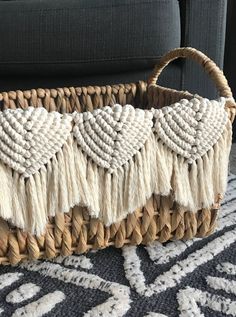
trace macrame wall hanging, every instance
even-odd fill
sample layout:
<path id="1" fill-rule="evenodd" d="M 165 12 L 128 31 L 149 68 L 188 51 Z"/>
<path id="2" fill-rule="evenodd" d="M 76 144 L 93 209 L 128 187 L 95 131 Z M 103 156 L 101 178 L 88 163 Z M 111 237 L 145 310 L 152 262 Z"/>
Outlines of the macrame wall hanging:
<path id="1" fill-rule="evenodd" d="M 211 101 L 198 96 L 190 100 L 183 99 L 176 103 L 159 109 L 142 110 L 129 105 L 122 106 L 117 104 L 112 107 L 104 107 L 90 112 L 67 114 L 62 115 L 57 112 L 48 112 L 44 107 L 12 110 L 8 109 L 0 113 L 0 217 L 25 230 L 40 236 L 44 231 L 49 217 L 59 212 L 66 213 L 73 207 L 78 205 L 87 207 L 91 216 L 102 220 L 107 226 L 123 219 L 137 208 L 142 207 L 153 194 L 165 196 L 171 195 L 176 202 L 192 212 L 211 207 L 214 203 L 218 194 L 225 193 L 232 128 L 225 108 L 226 98 Z"/>

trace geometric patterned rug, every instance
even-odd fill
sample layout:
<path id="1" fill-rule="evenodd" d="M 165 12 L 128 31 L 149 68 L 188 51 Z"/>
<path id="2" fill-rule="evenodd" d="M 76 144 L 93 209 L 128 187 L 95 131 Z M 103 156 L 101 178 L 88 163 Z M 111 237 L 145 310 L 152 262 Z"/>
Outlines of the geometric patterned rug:
<path id="1" fill-rule="evenodd" d="M 157 242 L 153 242 L 150 246 L 126 247 L 122 249 L 109 248 L 79 256 L 71 256 L 67 258 L 58 257 L 53 261 L 40 261 L 28 263 L 14 267 L 6 266 L 0 266 L 0 316 L 22 316 L 37 317 L 41 316 L 94 317 L 102 316 L 107 317 L 162 317 L 166 316 L 171 317 L 203 317 L 236 316 L 236 177 L 232 173 L 229 178 L 228 190 L 218 219 L 218 229 L 210 237 L 202 239 L 196 238 L 186 242 L 169 242 L 163 245 Z"/>

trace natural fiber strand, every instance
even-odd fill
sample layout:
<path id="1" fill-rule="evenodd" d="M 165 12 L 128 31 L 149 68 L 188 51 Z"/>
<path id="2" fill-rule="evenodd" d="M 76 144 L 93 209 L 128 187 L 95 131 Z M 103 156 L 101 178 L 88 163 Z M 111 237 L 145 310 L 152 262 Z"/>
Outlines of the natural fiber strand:
<path id="1" fill-rule="evenodd" d="M 218 195 L 224 193 L 226 185 L 229 151 L 231 142 L 231 124 L 228 120 L 225 124 L 226 115 L 223 109 L 224 99 L 220 100 L 218 117 L 222 116 L 220 126 L 217 131 L 218 141 L 208 149 L 213 139 L 209 139 L 205 153 L 203 144 L 198 148 L 192 143 L 193 139 L 190 135 L 195 132 L 194 126 L 200 127 L 198 122 L 204 114 L 207 119 L 206 107 L 213 107 L 209 113 L 217 112 L 217 102 L 194 98 L 190 103 L 192 112 L 198 119 L 192 119 L 191 126 L 185 123 L 183 110 L 181 117 L 177 110 L 181 109 L 179 103 L 163 110 L 154 110 L 155 124 L 152 132 L 150 122 L 153 111 L 148 114 L 142 110 L 138 111 L 128 104 L 123 111 L 121 106 L 117 105 L 112 116 L 112 109 L 106 108 L 106 112 L 100 111 L 97 115 L 95 124 L 92 114 L 86 113 L 84 126 L 80 132 L 83 117 L 77 117 L 76 138 L 71 132 L 63 145 L 39 170 L 35 171 L 40 164 L 35 160 L 36 154 L 32 148 L 31 154 L 32 169 L 22 165 L 25 172 L 22 176 L 4 164 L 0 164 L 0 176 L 3 183 L 4 195 L 0 209 L 0 216 L 11 221 L 19 227 L 38 235 L 43 234 L 49 217 L 54 217 L 58 212 L 67 213 L 73 207 L 77 205 L 87 207 L 91 217 L 98 218 L 107 226 L 122 220 L 136 209 L 144 206 L 152 194 L 166 196 L 172 195 L 174 201 L 191 212 L 195 212 L 202 208 L 210 208 L 214 203 Z M 138 121 L 134 121 L 135 115 L 142 124 L 141 130 L 146 141 L 139 139 L 136 145 L 134 136 L 138 131 Z M 121 129 L 123 121 L 128 122 L 123 134 Z M 185 110 L 188 100 L 182 100 L 182 106 Z M 201 103 L 203 108 L 201 116 L 197 116 Z M 128 144 L 129 136 L 132 136 L 133 145 Z M 112 157 L 112 144 L 117 147 Z M 70 125 L 70 120 L 65 116 L 66 123 Z M 183 129 L 185 125 L 189 134 L 185 133 Z M 51 138 L 48 146 L 54 146 Z M 108 169 L 109 160 L 114 163 Z M 103 119 L 99 118 L 99 113 L 103 115 Z M 55 140 L 55 149 L 59 146 Z M 145 123 L 149 130 L 145 131 Z M 58 129 L 54 130 L 54 138 Z M 116 137 L 115 142 L 110 136 Z M 11 121 L 14 115 L 11 111 Z M 99 136 L 94 133 L 99 130 Z M 101 136 L 105 138 L 102 144 Z M 126 150 L 129 155 L 126 160 Z M 200 158 L 198 153 L 204 153 Z M 224 123 L 225 127 L 220 135 Z M 106 130 L 107 134 L 103 132 L 102 128 Z M 98 148 L 97 141 L 102 148 Z M 108 123 L 104 120 L 109 117 Z M 109 141 L 110 147 L 105 143 Z M 47 114 L 43 112 L 45 119 Z M 31 108 L 30 114 L 34 113 Z M 82 141 L 83 147 L 79 146 Z"/>

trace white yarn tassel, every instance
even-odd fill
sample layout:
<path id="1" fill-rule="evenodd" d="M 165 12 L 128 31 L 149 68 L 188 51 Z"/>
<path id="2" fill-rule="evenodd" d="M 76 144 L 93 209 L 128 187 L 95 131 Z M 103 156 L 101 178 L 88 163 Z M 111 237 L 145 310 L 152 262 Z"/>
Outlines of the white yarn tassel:
<path id="1" fill-rule="evenodd" d="M 74 191 L 74 177 L 75 177 L 73 169 L 73 157 L 71 160 L 71 153 L 72 155 L 70 148 L 66 142 L 63 147 L 63 155 L 65 170 L 65 182 L 64 186 L 66 187 L 63 189 L 67 191 L 68 202 L 68 206 L 66 208 L 68 212 L 68 207 L 73 206 L 75 202 Z M 71 168 L 70 166 L 71 164 Z"/>
<path id="2" fill-rule="evenodd" d="M 188 169 L 189 167 L 184 158 L 182 157 L 177 157 L 174 153 L 173 162 L 174 162 L 173 169 L 173 173 L 171 181 L 173 194 L 175 201 L 176 201 L 181 205 L 186 207 L 192 210 L 195 208 L 193 201 L 192 193 L 191 189 L 190 180 L 190 174 Z"/>
<path id="3" fill-rule="evenodd" d="M 115 219 L 118 219 L 117 214 L 117 209 L 118 193 L 119 181 L 118 172 L 117 170 L 112 174 L 111 189 L 112 194 L 111 197 L 111 203 L 112 209 L 108 211 L 109 210 L 104 210 L 103 213 L 104 214 L 108 216 L 103 218 L 105 220 L 107 224 L 113 223 Z"/>
<path id="4" fill-rule="evenodd" d="M 49 216 L 55 216 L 56 213 L 61 212 L 68 212 L 70 208 L 80 203 L 80 196 L 77 182 L 76 181 L 76 171 L 74 158 L 73 154 L 73 150 L 72 137 L 70 137 L 67 142 L 63 147 L 51 160 L 47 165 L 47 200 L 48 202 L 47 207 L 47 211 Z"/>
<path id="5" fill-rule="evenodd" d="M 13 183 L 12 176 L 12 172 L 11 168 L 1 162 L 0 163 L 0 216 L 5 219 L 8 220 L 12 219 L 13 215 L 12 204 L 12 187 Z"/>
<path id="6" fill-rule="evenodd" d="M 14 171 L 13 174 L 12 195 L 12 212 L 13 210 L 12 220 L 11 220 L 14 225 L 25 230 L 29 230 L 30 226 L 29 227 L 28 215 L 28 211 L 26 199 L 25 179 L 21 175 Z"/>
<path id="7" fill-rule="evenodd" d="M 145 170 L 145 166 L 143 160 L 142 154 L 139 151 L 136 155 L 136 171 L 137 175 L 136 184 L 137 188 L 136 195 L 136 199 L 140 200 L 141 201 L 146 201 L 146 191 L 149 189 L 145 187 L 145 179 L 144 175 L 148 173 L 148 170 Z M 148 178 L 150 179 L 150 177 Z M 149 181 L 150 184 L 150 180 Z"/>
<path id="8" fill-rule="evenodd" d="M 100 202 L 101 207 L 102 205 L 102 210 L 103 212 L 100 217 L 100 218 L 105 220 L 108 223 L 113 221 L 112 213 L 111 211 L 113 210 L 112 205 L 112 198 L 113 196 L 111 182 L 112 184 L 112 177 L 113 177 L 111 173 L 105 173 L 105 170 L 102 168 L 100 168 L 99 174 L 101 177 L 100 181 L 101 180 L 103 179 L 104 180 L 104 184 L 101 184 L 100 187 L 101 190 L 99 194 L 100 194 L 100 198 L 99 196 Z"/>
<path id="9" fill-rule="evenodd" d="M 157 139 L 156 138 L 156 143 L 154 147 L 156 150 L 156 163 L 155 161 L 156 167 L 156 180 L 155 184 L 154 193 L 158 195 L 160 194 L 165 196 L 169 195 L 169 194 L 171 190 L 171 178 L 173 167 L 173 163 L 171 157 L 171 152 L 162 142 Z"/>
<path id="10" fill-rule="evenodd" d="M 39 189 L 36 184 L 35 179 L 33 175 L 31 175 L 26 181 L 26 195 L 27 199 L 26 204 L 27 202 L 28 218 L 29 228 L 26 228 L 37 235 L 39 235 L 43 233 L 47 222 L 47 218 L 44 212 L 45 211 L 41 209 L 40 199 L 38 196 L 38 191 Z"/>
<path id="11" fill-rule="evenodd" d="M 60 210 L 59 197 L 60 193 L 59 192 L 59 172 L 58 161 L 56 156 L 54 156 L 51 161 L 47 164 L 47 183 L 45 183 L 43 177 L 42 180 L 44 182 L 44 186 L 43 186 L 46 190 L 46 195 L 47 205 L 48 215 L 51 216 L 55 216 L 56 213 L 62 211 Z"/>
<path id="12" fill-rule="evenodd" d="M 227 180 L 229 165 L 229 157 L 231 148 L 232 140 L 232 127 L 230 121 L 228 121 L 224 132 L 219 141 L 219 145 L 223 150 L 224 151 L 220 152 L 219 165 L 219 169 L 220 171 L 219 176 L 220 180 L 219 189 L 219 193 L 225 193 L 227 186 Z"/>
<path id="13" fill-rule="evenodd" d="M 23 222 L 21 227 L 19 224 L 19 228 L 21 228 L 25 230 L 30 230 L 29 219 L 27 204 L 26 190 L 25 185 L 25 181 L 24 177 L 20 176 L 18 181 L 18 185 L 17 187 L 18 191 L 17 195 L 18 199 L 18 210 L 17 214 L 20 212 L 22 212 L 22 218 Z M 18 228 L 18 226 L 16 221 L 16 225 Z M 18 214 L 16 217 L 18 218 Z M 16 201 L 15 204 L 17 203 Z M 16 220 L 17 222 L 17 219 Z"/>
<path id="14" fill-rule="evenodd" d="M 214 188 L 213 181 L 213 175 L 214 171 L 217 167 L 214 166 L 214 150 L 212 149 L 210 149 L 206 155 L 204 155 L 202 159 L 203 161 L 203 165 L 205 180 L 204 180 L 206 188 L 206 194 L 208 201 L 208 205 L 213 201 L 215 200 Z"/>
<path id="15" fill-rule="evenodd" d="M 143 167 L 143 179 L 144 183 L 143 185 L 146 190 L 145 193 L 146 198 L 148 199 L 149 194 L 153 192 L 156 176 L 155 152 L 155 147 L 152 147 L 155 143 L 153 134 L 151 134 L 151 140 L 148 140 L 140 150 L 141 154 L 141 160 Z"/>
<path id="16" fill-rule="evenodd" d="M 92 217 L 98 217 L 100 211 L 99 200 L 99 194 L 101 190 L 101 188 L 99 188 L 99 180 L 98 171 L 99 167 L 95 164 L 93 162 L 91 159 L 88 159 L 87 166 L 87 176 L 86 181 L 88 185 L 88 190 L 89 188 L 91 202 L 89 204 Z"/>
<path id="17" fill-rule="evenodd" d="M 42 189 L 42 194 L 44 198 L 43 200 L 44 204 L 44 207 L 46 211 L 50 210 L 48 203 L 49 199 L 47 198 L 52 196 L 50 191 L 48 196 L 48 191 L 47 185 L 48 187 L 47 178 L 47 170 L 45 166 L 43 166 L 40 170 L 41 183 Z M 52 215 L 55 210 L 55 208 L 53 209 L 52 207 Z M 57 201 L 56 198 L 55 201 Z"/>
<path id="18" fill-rule="evenodd" d="M 189 179 L 190 187 L 192 195 L 193 203 L 193 208 L 191 209 L 195 209 L 195 205 L 196 207 L 198 204 L 199 198 L 199 194 L 198 177 L 198 169 L 197 164 L 194 160 L 191 165 L 189 167 Z"/>
<path id="19" fill-rule="evenodd" d="M 127 210 L 128 210 L 130 205 L 129 196 L 129 182 L 130 169 L 131 165 L 129 164 L 132 162 L 127 162 L 123 165 L 124 173 L 124 209 Z"/>
<path id="20" fill-rule="evenodd" d="M 81 199 L 80 204 L 91 208 L 91 198 L 92 200 L 91 193 L 87 180 L 87 156 L 80 150 L 82 149 L 77 146 L 76 142 L 74 142 L 73 147 L 74 158 L 75 170 L 75 175 L 77 186 L 79 190 L 80 198 Z"/>
<path id="21" fill-rule="evenodd" d="M 197 160 L 198 172 L 198 182 L 199 194 L 199 198 L 198 205 L 194 207 L 198 209 L 203 207 L 205 208 L 210 207 L 209 204 L 207 195 L 206 190 L 207 184 L 205 181 L 205 176 L 207 176 L 208 175 L 204 175 L 206 171 L 204 171 L 203 166 L 203 162 L 202 158 L 200 158 Z M 212 184 L 209 185 L 212 186 Z"/>
<path id="22" fill-rule="evenodd" d="M 100 167 L 84 154 L 79 147 L 73 147 L 74 153 L 74 158 L 77 184 L 79 192 L 80 200 L 79 204 L 87 207 L 91 216 L 100 218 L 107 226 L 126 217 L 129 213 L 133 212 L 136 208 L 143 206 L 153 193 L 156 176 L 153 172 L 155 169 L 155 151 L 154 136 L 152 136 L 135 156 L 122 166 L 115 169 L 112 173 L 103 167 Z"/>
<path id="23" fill-rule="evenodd" d="M 44 219 L 47 223 L 48 213 L 46 208 L 45 210 L 45 206 L 44 202 L 45 200 L 44 193 L 44 189 L 42 187 L 40 172 L 41 171 L 37 172 L 33 175 L 35 183 L 35 185 L 37 193 L 39 209 L 39 213 L 40 213 L 42 217 L 42 221 L 44 221 Z"/>
<path id="24" fill-rule="evenodd" d="M 227 182 L 229 156 L 231 144 L 232 132 L 230 123 L 228 122 L 222 135 L 214 147 L 201 157 L 189 164 L 186 159 L 178 155 L 166 146 L 160 140 L 156 139 L 157 157 L 157 176 L 158 174 L 155 190 L 155 194 L 168 195 L 172 191 L 175 201 L 190 211 L 195 212 L 202 208 L 210 208 L 215 202 L 219 194 L 223 195 L 225 193 Z"/>
<path id="25" fill-rule="evenodd" d="M 58 205 L 59 209 L 58 212 L 68 212 L 69 208 L 69 203 L 68 190 L 66 186 L 67 182 L 67 175 L 66 173 L 67 171 L 63 154 L 63 151 L 61 150 L 57 153 L 58 167 L 60 167 L 58 170 L 58 193 L 59 201 Z"/>
<path id="26" fill-rule="evenodd" d="M 79 189 L 77 185 L 76 178 L 76 170 L 73 152 L 73 138 L 74 137 L 70 136 L 67 143 L 65 145 L 63 149 L 64 153 L 64 155 L 68 168 L 69 166 L 68 179 L 68 184 L 70 192 L 71 190 L 71 194 L 70 201 L 71 199 L 70 207 L 72 207 L 75 205 L 79 204 L 81 199 L 80 196 Z"/>
<path id="27" fill-rule="evenodd" d="M 116 213 L 118 221 L 119 221 L 125 218 L 130 211 L 129 210 L 125 210 L 124 205 L 124 177 L 125 175 L 123 167 L 118 169 L 118 196 L 116 209 L 117 211 Z M 132 209 L 132 211 L 130 212 L 132 212 L 136 209 Z M 116 220 L 112 222 L 114 223 Z"/>

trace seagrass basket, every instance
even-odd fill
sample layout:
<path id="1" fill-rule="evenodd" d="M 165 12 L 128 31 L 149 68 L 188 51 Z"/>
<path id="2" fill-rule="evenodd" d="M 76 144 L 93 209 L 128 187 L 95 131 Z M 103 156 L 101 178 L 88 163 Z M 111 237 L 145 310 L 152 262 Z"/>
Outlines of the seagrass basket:
<path id="1" fill-rule="evenodd" d="M 85 207 L 76 206 L 67 213 L 57 213 L 55 217 L 49 218 L 45 234 L 36 236 L 29 232 L 24 232 L 0 217 L 0 264 L 16 264 L 25 259 L 34 260 L 40 258 L 52 258 L 59 255 L 66 256 L 76 253 L 78 254 L 86 252 L 92 249 L 99 249 L 111 246 L 119 248 L 128 245 L 148 244 L 154 240 L 158 240 L 162 243 L 169 240 L 182 239 L 190 239 L 195 236 L 203 237 L 212 233 L 216 225 L 217 215 L 222 197 L 220 192 L 211 208 L 204 208 L 195 212 L 191 212 L 174 201 L 172 196 L 153 195 L 145 204 L 127 216 L 127 218 L 109 226 L 105 226 L 101 220 L 90 217 Z M 16 91 L 4 92 L 0 94 L 0 110 L 32 107 L 45 107 L 48 112 L 55 111 L 62 113 L 82 112 L 89 111 L 118 103 L 122 105 L 129 104 L 143 109 L 160 108 L 174 103 L 184 98 L 190 100 L 194 96 L 186 91 L 178 91 L 160 86 L 155 83 L 163 69 L 173 60 L 179 58 L 189 58 L 200 64 L 215 84 L 220 96 L 227 98 L 226 107 L 230 120 L 233 121 L 235 116 L 235 105 L 230 88 L 222 72 L 215 63 L 202 53 L 192 48 L 181 48 L 172 51 L 164 56 L 156 67 L 148 83 L 143 82 L 97 87 L 99 86 L 61 88 L 53 89 L 35 89 L 24 91 Z"/>

